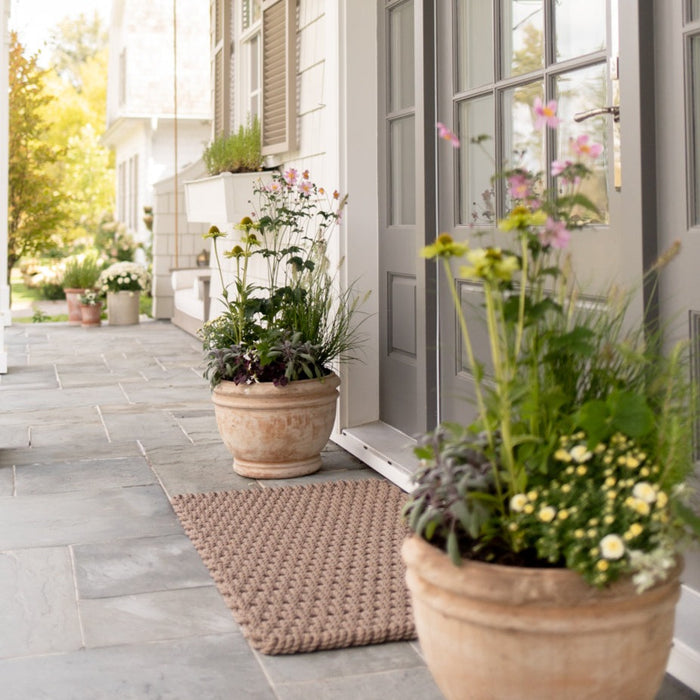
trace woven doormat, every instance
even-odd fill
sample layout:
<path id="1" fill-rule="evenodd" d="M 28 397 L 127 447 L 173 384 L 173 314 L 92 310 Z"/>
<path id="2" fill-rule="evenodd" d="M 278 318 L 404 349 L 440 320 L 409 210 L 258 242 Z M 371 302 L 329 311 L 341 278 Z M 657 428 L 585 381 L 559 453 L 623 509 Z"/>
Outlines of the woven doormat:
<path id="1" fill-rule="evenodd" d="M 371 479 L 353 482 L 334 482 L 310 485 L 175 496 L 172 503 L 179 518 L 252 646 L 265 654 L 285 654 L 363 645 L 416 638 L 399 548 L 408 531 L 399 516 L 406 494 L 386 481 Z"/>

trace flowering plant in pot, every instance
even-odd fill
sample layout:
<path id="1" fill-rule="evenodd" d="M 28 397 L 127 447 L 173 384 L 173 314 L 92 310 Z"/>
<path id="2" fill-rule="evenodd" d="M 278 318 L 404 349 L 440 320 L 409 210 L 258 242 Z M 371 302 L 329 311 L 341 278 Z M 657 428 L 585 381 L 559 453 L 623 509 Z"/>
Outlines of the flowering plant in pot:
<path id="1" fill-rule="evenodd" d="M 87 289 L 79 296 L 81 315 L 81 325 L 84 327 L 101 326 L 101 319 L 103 295 L 102 292 L 96 289 Z"/>
<path id="2" fill-rule="evenodd" d="M 114 263 L 102 271 L 98 280 L 98 288 L 106 294 L 109 320 L 110 325 L 131 325 L 139 322 L 139 297 L 141 292 L 148 290 L 150 282 L 150 274 L 144 266 L 134 262 L 126 261 Z"/>
<path id="3" fill-rule="evenodd" d="M 502 174 L 513 207 L 497 226 L 514 241 L 511 249 L 457 242 L 444 233 L 421 253 L 442 263 L 451 291 L 475 391 L 476 419 L 468 425 L 443 425 L 420 439 L 416 453 L 423 462 L 404 512 L 415 535 L 403 546 L 419 636 L 438 684 L 448 698 L 517 697 L 526 686 L 534 697 L 654 697 L 663 677 L 673 631 L 673 609 L 679 593 L 680 547 L 700 532 L 699 520 L 690 503 L 687 482 L 694 465 L 692 450 L 696 400 L 683 343 L 662 352 L 662 330 L 628 319 L 635 290 L 608 289 L 603 303 L 585 303 L 566 249 L 570 239 L 596 209 L 581 188 L 590 171 L 587 160 L 598 156 L 601 148 L 583 136 L 572 142 L 575 159 L 553 162 L 554 192 L 542 189 L 543 175 L 517 167 Z M 451 263 L 463 261 L 458 275 L 482 285 L 489 358 L 475 356 L 473 335 L 455 286 Z M 488 633 L 476 644 L 454 618 L 446 624 L 429 616 L 438 608 L 474 629 L 489 616 Z M 535 103 L 536 121 L 556 127 L 556 104 Z M 674 247 L 647 272 L 644 282 L 652 284 L 677 252 Z M 436 640 L 440 624 L 466 636 L 460 642 Z M 512 654 L 519 660 L 506 672 L 501 661 Z M 440 124 L 441 134 L 458 147 L 457 137 Z M 567 619 L 573 626 L 572 635 L 563 629 Z"/>
<path id="4" fill-rule="evenodd" d="M 91 288 L 96 284 L 102 268 L 102 262 L 94 252 L 90 252 L 71 256 L 65 259 L 63 266 L 62 285 L 68 305 L 69 323 L 76 324 L 81 323 L 81 314 L 79 296 L 87 289 Z"/>
<path id="5" fill-rule="evenodd" d="M 339 379 L 331 369 L 335 360 L 351 360 L 361 341 L 359 330 L 359 307 L 361 300 L 353 285 L 341 290 L 337 272 L 332 270 L 327 256 L 328 246 L 347 201 L 336 191 L 331 194 L 311 181 L 308 173 L 289 169 L 284 173 L 274 172 L 270 181 L 258 180 L 253 190 L 255 211 L 236 225 L 241 240 L 223 255 L 235 261 L 235 276 L 230 285 L 224 277 L 217 242 L 225 235 L 215 226 L 205 236 L 211 238 L 222 289 L 223 312 L 201 328 L 206 367 L 205 374 L 212 388 L 221 433 L 231 433 L 224 424 L 230 419 L 224 405 L 241 397 L 264 393 L 273 398 L 302 391 L 302 387 L 325 394 L 327 406 L 318 420 L 325 426 L 317 429 L 310 455 L 302 456 L 291 445 L 292 438 L 297 443 L 302 436 L 283 436 L 279 416 L 272 419 L 272 436 L 256 440 L 255 457 L 250 450 L 233 445 L 234 437 L 224 438 L 234 455 L 234 468 L 238 473 L 259 478 L 300 475 L 320 468 L 320 452 L 332 430 Z M 299 423 L 299 397 L 288 407 Z M 258 453 L 266 444 L 274 453 L 262 458 Z M 237 429 L 238 438 L 246 431 Z"/>

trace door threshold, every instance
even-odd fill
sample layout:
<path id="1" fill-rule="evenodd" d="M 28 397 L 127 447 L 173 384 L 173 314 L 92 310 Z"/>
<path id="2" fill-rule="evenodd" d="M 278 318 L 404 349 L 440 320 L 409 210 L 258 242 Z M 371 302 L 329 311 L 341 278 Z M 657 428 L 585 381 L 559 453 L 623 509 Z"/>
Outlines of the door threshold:
<path id="1" fill-rule="evenodd" d="M 355 427 L 346 428 L 331 436 L 331 440 L 405 491 L 411 491 L 414 487 L 412 476 L 419 466 L 419 459 L 412 453 L 417 441 L 381 420 Z"/>

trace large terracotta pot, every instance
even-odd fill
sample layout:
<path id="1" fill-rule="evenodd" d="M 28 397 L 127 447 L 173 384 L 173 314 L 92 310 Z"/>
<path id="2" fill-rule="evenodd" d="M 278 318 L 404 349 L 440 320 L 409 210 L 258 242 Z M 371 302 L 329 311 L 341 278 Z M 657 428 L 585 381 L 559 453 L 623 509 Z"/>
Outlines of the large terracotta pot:
<path id="1" fill-rule="evenodd" d="M 321 451 L 327 443 L 334 424 L 340 378 L 332 373 L 321 379 L 294 381 L 283 387 L 278 387 L 271 383 L 239 384 L 225 380 L 215 387 L 212 394 L 218 428 L 224 442 L 234 458 L 233 465 L 235 473 L 255 479 L 289 478 L 313 473 L 321 467 Z"/>
<path id="2" fill-rule="evenodd" d="M 79 288 L 65 288 L 64 291 L 67 303 L 68 313 L 68 323 L 71 325 L 80 325 L 82 320 L 80 297 L 84 292 L 86 290 Z"/>
<path id="3" fill-rule="evenodd" d="M 638 595 L 630 581 L 618 582 L 603 591 L 589 586 L 577 573 L 568 570 L 511 567 L 464 560 L 461 567 L 454 566 L 446 554 L 414 535 L 403 543 L 402 555 L 407 567 L 407 583 L 411 593 L 417 634 L 429 668 L 447 700 L 521 700 L 526 697 L 539 700 L 653 700 L 663 680 L 673 637 L 674 609 L 680 594 L 680 564 L 667 581 Z"/>
<path id="4" fill-rule="evenodd" d="M 107 308 L 109 325 L 131 325 L 139 323 L 139 297 L 140 295 L 138 291 L 125 291 L 111 292 L 107 292 Z"/>

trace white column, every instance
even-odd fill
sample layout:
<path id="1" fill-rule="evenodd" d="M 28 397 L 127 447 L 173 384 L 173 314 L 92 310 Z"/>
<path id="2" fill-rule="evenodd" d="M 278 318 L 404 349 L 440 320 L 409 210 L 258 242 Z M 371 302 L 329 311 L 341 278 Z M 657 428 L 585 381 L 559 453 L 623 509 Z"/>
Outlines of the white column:
<path id="1" fill-rule="evenodd" d="M 0 374 L 7 373 L 7 355 L 4 339 L 4 329 L 11 324 L 10 299 L 10 289 L 7 274 L 8 248 L 8 186 L 9 130 L 9 43 L 8 25 L 10 10 L 10 0 L 0 0 Z"/>

